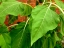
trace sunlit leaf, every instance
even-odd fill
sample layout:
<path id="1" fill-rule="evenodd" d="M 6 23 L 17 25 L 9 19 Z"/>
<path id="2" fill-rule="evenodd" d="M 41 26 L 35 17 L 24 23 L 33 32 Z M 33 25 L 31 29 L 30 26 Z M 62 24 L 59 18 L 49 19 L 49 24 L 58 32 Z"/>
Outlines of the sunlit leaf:
<path id="1" fill-rule="evenodd" d="M 47 33 L 47 31 L 55 29 L 57 27 L 59 20 L 59 16 L 53 11 L 48 7 L 43 5 L 44 6 L 38 6 L 34 8 L 31 15 L 33 19 L 32 24 L 31 39 L 31 44 L 32 46 L 35 41 L 36 43 L 36 41 Z"/>
<path id="2" fill-rule="evenodd" d="M 64 9 L 64 3 L 60 0 L 55 0 L 56 4 L 63 9 Z"/>
<path id="3" fill-rule="evenodd" d="M 0 34 L 0 44 L 1 48 L 11 48 L 11 39 L 9 33 L 2 33 L 4 34 Z"/>
<path id="4" fill-rule="evenodd" d="M 1 23 L 3 23 L 5 19 L 5 16 L 9 14 L 11 15 L 18 16 L 20 13 L 20 15 L 24 15 L 27 16 L 31 14 L 32 7 L 26 4 L 20 2 L 14 1 L 16 2 L 3 2 L 0 6 L 0 20 L 3 20 L 1 21 L 0 22 Z"/>

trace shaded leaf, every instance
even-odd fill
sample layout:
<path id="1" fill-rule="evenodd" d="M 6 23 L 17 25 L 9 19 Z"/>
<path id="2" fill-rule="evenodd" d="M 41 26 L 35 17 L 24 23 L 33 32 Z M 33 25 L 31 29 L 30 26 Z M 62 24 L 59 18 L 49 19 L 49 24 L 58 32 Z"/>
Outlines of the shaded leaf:
<path id="1" fill-rule="evenodd" d="M 42 40 L 41 42 L 42 39 L 41 38 L 35 42 L 31 48 L 42 48 Z"/>
<path id="2" fill-rule="evenodd" d="M 53 44 L 52 43 L 52 39 L 49 37 L 45 39 L 43 43 L 43 48 L 54 48 Z"/>
<path id="3" fill-rule="evenodd" d="M 24 4 L 20 2 L 14 1 L 16 2 L 3 2 L 0 6 L 0 20 L 3 20 L 1 21 L 0 22 L 1 23 L 3 23 L 5 19 L 5 16 L 9 14 L 11 15 L 18 16 L 20 13 L 20 15 L 24 15 L 27 16 L 31 14 L 32 7 L 28 5 Z M 26 9 L 25 7 L 26 5 Z M 27 9 L 28 9 L 28 10 L 27 11 Z"/>
<path id="4" fill-rule="evenodd" d="M 15 20 L 19 19 L 18 18 L 17 16 L 9 15 L 9 24 L 13 24 Z"/>
<path id="5" fill-rule="evenodd" d="M 64 21 L 61 20 L 61 33 L 64 37 Z"/>
<path id="6" fill-rule="evenodd" d="M 62 8 L 63 10 L 64 8 L 64 3 L 60 0 L 55 0 L 56 4 Z"/>
<path id="7" fill-rule="evenodd" d="M 12 48 L 30 48 L 30 34 L 28 26 L 27 26 L 25 30 L 24 29 L 25 23 L 21 23 L 17 26 L 16 27 L 16 28 L 11 30 L 11 34 L 12 44 Z M 24 31 L 23 32 L 23 30 L 24 30 Z"/>
<path id="8" fill-rule="evenodd" d="M 64 16 L 61 12 L 60 17 L 60 22 L 61 20 L 60 25 L 60 32 L 64 37 Z"/>
<path id="9" fill-rule="evenodd" d="M 7 26 L 4 25 L 0 25 L 0 33 L 8 33 L 8 29 Z"/>

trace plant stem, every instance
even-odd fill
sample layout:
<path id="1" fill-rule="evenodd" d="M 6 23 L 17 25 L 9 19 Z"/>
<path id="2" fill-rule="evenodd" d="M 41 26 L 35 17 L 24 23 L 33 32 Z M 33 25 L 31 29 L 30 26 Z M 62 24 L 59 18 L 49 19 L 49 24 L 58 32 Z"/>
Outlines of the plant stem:
<path id="1" fill-rule="evenodd" d="M 7 27 L 9 28 L 15 26 L 19 25 L 18 24 L 14 24 L 10 26 Z"/>
<path id="2" fill-rule="evenodd" d="M 48 8 L 50 8 L 52 4 L 52 2 L 50 2 L 50 4 Z"/>
<path id="3" fill-rule="evenodd" d="M 45 0 L 44 0 L 43 5 L 45 2 Z"/>
<path id="4" fill-rule="evenodd" d="M 23 31 L 24 32 L 29 20 L 31 19 L 29 17 L 28 20 L 27 20 L 25 25 Z"/>
<path id="5" fill-rule="evenodd" d="M 64 14 L 64 12 L 61 7 L 60 7 L 54 3 L 51 3 L 54 5 L 59 8 L 62 13 Z"/>
<path id="6" fill-rule="evenodd" d="M 50 4 L 54 5 L 59 8 L 59 9 L 64 15 L 64 12 L 61 7 L 60 8 L 57 4 L 50 2 L 45 2 L 48 3 L 52 3 Z"/>

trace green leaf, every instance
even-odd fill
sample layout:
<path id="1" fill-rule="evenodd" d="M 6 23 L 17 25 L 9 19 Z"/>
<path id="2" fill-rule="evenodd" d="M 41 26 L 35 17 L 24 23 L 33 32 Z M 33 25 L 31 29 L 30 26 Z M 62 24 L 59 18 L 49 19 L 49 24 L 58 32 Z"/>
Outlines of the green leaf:
<path id="1" fill-rule="evenodd" d="M 64 37 L 64 21 L 61 20 L 61 33 Z"/>
<path id="2" fill-rule="evenodd" d="M 64 9 L 64 3 L 60 0 L 55 0 L 56 4 L 63 9 Z"/>
<path id="3" fill-rule="evenodd" d="M 57 36 L 56 32 L 52 32 L 52 34 L 45 35 L 45 38 L 42 39 L 42 44 L 43 46 L 41 47 L 46 48 L 54 48 L 56 44 L 56 36 Z"/>
<path id="4" fill-rule="evenodd" d="M 48 41 L 48 48 L 54 48 L 52 41 L 52 40 L 49 36 Z"/>
<path id="5" fill-rule="evenodd" d="M 0 35 L 0 44 L 1 48 L 11 48 L 11 45 L 10 47 L 11 43 L 11 39 L 9 35 L 9 33 L 4 33 Z"/>
<path id="6" fill-rule="evenodd" d="M 48 39 L 46 38 L 43 43 L 43 46 L 41 47 L 45 48 L 43 47 L 48 48 Z"/>
<path id="7" fill-rule="evenodd" d="M 29 4 L 25 4 L 24 9 L 24 13 L 26 16 L 31 14 L 32 8 Z"/>
<path id="8" fill-rule="evenodd" d="M 25 28 L 25 31 L 24 29 L 25 23 L 21 23 L 17 26 L 15 27 L 17 28 L 13 28 L 11 31 L 11 35 L 12 43 L 12 48 L 30 48 L 30 34 L 28 26 Z"/>
<path id="9" fill-rule="evenodd" d="M 0 25 L 0 33 L 8 33 L 8 29 L 7 26 L 4 25 Z"/>
<path id="10" fill-rule="evenodd" d="M 24 4 L 20 2 L 3 2 L 0 6 L 0 20 L 3 20 L 1 21 L 0 22 L 0 23 L 4 23 L 5 17 L 6 15 L 10 14 L 11 15 L 18 16 L 20 13 L 20 15 L 24 15 L 27 16 L 31 14 L 32 7 L 26 4 Z M 26 9 L 25 7 L 26 5 Z"/>
<path id="11" fill-rule="evenodd" d="M 64 16 L 61 12 L 60 17 L 60 22 L 61 20 L 60 25 L 61 29 L 60 27 L 60 32 L 64 37 Z"/>
<path id="12" fill-rule="evenodd" d="M 18 0 L 4 0 L 7 2 L 11 2 L 16 1 Z"/>
<path id="13" fill-rule="evenodd" d="M 60 39 L 57 34 L 58 33 L 54 31 L 51 35 L 51 39 L 53 40 L 51 40 L 54 47 L 55 47 L 57 41 L 60 41 Z"/>
<path id="14" fill-rule="evenodd" d="M 4 24 L 4 23 L 6 16 L 2 16 L 4 17 L 0 17 L 0 24 Z"/>
<path id="15" fill-rule="evenodd" d="M 15 1 L 17 0 L 0 0 L 0 2 L 8 2 Z"/>
<path id="16" fill-rule="evenodd" d="M 19 19 L 18 18 L 17 16 L 9 15 L 9 24 L 13 24 L 15 20 Z"/>
<path id="17" fill-rule="evenodd" d="M 54 48 L 54 46 L 53 46 L 51 37 L 49 37 L 45 39 L 43 43 L 43 48 Z"/>
<path id="18" fill-rule="evenodd" d="M 58 38 L 62 39 L 64 35 L 63 36 L 62 32 L 58 32 L 60 33 L 57 33 Z"/>
<path id="19" fill-rule="evenodd" d="M 59 20 L 59 16 L 53 11 L 48 7 L 43 5 L 44 6 L 38 6 L 34 8 L 31 15 L 33 19 L 32 24 L 31 37 L 31 45 L 33 45 L 33 43 L 37 41 L 37 40 L 43 36 L 50 30 L 52 30 L 56 28 L 58 24 Z"/>
<path id="20" fill-rule="evenodd" d="M 61 40 L 57 35 L 56 33 L 55 39 L 56 37 L 56 41 L 61 41 Z"/>
<path id="21" fill-rule="evenodd" d="M 42 41 L 41 40 L 43 39 L 40 39 L 36 41 L 31 48 L 42 48 Z"/>

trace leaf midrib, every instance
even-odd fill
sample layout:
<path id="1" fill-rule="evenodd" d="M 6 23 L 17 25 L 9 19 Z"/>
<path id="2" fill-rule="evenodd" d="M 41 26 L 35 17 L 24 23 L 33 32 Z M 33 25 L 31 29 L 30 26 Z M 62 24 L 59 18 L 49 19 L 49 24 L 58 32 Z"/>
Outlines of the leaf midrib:
<path id="1" fill-rule="evenodd" d="M 41 25 L 42 25 L 47 13 L 49 9 L 49 6 L 47 10 L 45 13 L 44 17 L 43 17 L 41 22 L 42 22 L 39 27 L 36 31 L 34 36 L 32 37 L 33 39 L 36 34 L 36 32 L 38 32 L 41 27 Z"/>

